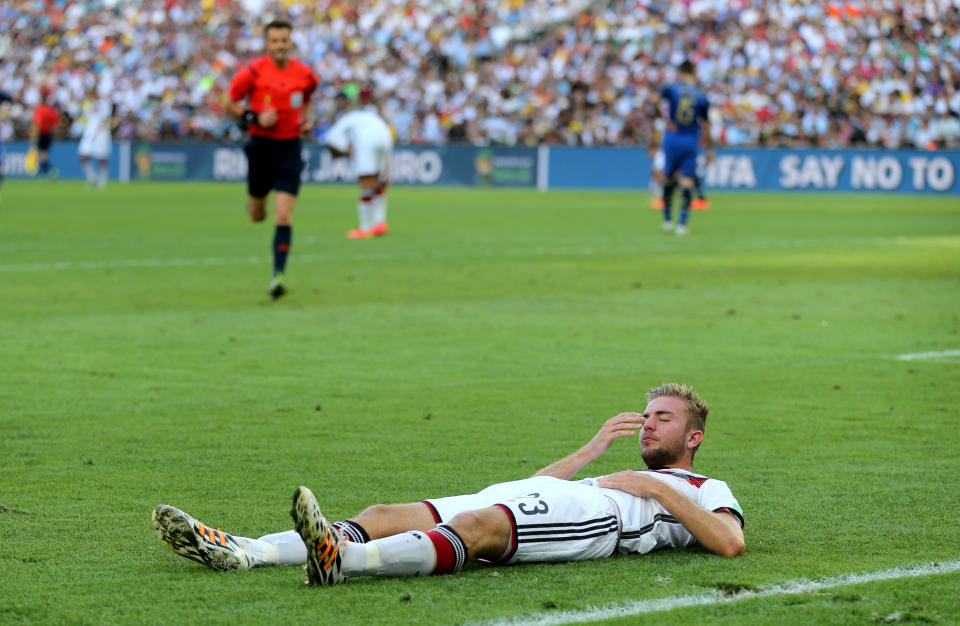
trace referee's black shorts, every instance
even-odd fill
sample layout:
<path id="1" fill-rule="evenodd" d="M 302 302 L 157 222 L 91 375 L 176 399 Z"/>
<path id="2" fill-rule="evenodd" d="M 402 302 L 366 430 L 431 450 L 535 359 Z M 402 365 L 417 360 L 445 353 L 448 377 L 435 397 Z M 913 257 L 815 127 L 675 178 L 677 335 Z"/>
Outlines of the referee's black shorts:
<path id="1" fill-rule="evenodd" d="M 53 138 L 52 133 L 42 133 L 37 136 L 37 140 L 36 144 L 38 150 L 43 151 L 48 151 L 52 143 Z"/>
<path id="2" fill-rule="evenodd" d="M 272 189 L 297 196 L 299 190 L 302 170 L 304 165 L 301 152 L 301 140 L 297 138 L 281 140 L 251 135 L 250 141 L 245 145 L 244 150 L 248 160 L 248 192 L 251 197 L 263 199 Z"/>

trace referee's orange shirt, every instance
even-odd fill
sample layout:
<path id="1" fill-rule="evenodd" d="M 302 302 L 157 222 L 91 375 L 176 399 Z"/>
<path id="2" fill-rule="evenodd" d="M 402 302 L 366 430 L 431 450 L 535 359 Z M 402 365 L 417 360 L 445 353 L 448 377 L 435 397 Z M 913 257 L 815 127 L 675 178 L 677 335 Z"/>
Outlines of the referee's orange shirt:
<path id="1" fill-rule="evenodd" d="M 250 134 L 272 139 L 291 139 L 300 137 L 303 107 L 310 99 L 318 84 L 318 79 L 309 66 L 295 59 L 288 59 L 286 67 L 280 69 L 268 55 L 255 60 L 238 72 L 231 83 L 229 96 L 235 103 L 249 97 L 249 108 L 258 114 L 272 107 L 277 111 L 277 122 L 273 127 L 265 128 L 255 123 L 250 126 Z"/>

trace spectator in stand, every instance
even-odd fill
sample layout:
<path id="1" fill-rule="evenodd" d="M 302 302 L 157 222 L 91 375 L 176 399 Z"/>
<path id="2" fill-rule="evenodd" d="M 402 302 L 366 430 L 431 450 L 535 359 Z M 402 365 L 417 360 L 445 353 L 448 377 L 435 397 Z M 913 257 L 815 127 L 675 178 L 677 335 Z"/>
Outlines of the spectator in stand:
<path id="1" fill-rule="evenodd" d="M 854 0 L 799 3 L 791 0 L 690 0 L 683 2 L 621 0 L 593 4 L 586 0 L 481 0 L 473 3 L 361 0 L 208 0 L 200 3 L 181 0 L 84 0 L 50 3 L 15 0 L 0 4 L 0 87 L 17 99 L 10 112 L 18 134 L 23 137 L 42 84 L 56 85 L 55 104 L 68 119 L 77 119 L 83 94 L 96 84 L 113 98 L 121 122 L 118 139 L 241 139 L 222 113 L 230 76 L 262 52 L 263 16 L 287 18 L 298 24 L 294 53 L 316 72 L 329 100 L 348 83 L 372 83 L 384 117 L 396 128 L 398 143 L 470 143 L 606 145 L 648 144 L 655 132 L 643 111 L 659 85 L 676 80 L 674 67 L 688 55 L 697 65 L 697 80 L 712 101 L 711 126 L 718 145 L 850 146 L 854 138 L 873 147 L 913 147 L 920 140 L 936 147 L 960 147 L 960 0 Z M 848 121 L 857 119 L 863 133 L 850 133 Z"/>

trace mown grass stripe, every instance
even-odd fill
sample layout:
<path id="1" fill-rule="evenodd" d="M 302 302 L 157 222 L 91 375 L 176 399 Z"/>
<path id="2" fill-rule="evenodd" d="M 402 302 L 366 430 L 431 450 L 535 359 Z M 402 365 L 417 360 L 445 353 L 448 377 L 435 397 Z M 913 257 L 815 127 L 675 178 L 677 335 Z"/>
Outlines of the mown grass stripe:
<path id="1" fill-rule="evenodd" d="M 524 246 L 512 250 L 499 248 L 474 248 L 444 251 L 432 250 L 377 252 L 364 252 L 348 255 L 337 252 L 296 254 L 297 262 L 362 261 L 417 261 L 435 259 L 474 258 L 529 258 L 559 256 L 586 256 L 632 254 L 638 251 L 638 245 L 617 245 L 600 244 L 583 246 Z M 126 259 L 75 261 L 58 261 L 0 264 L 0 273 L 67 271 L 133 268 L 165 268 L 261 264 L 273 257 L 252 255 L 227 257 Z M 698 246 L 699 251 L 722 251 L 795 249 L 904 244 L 916 243 L 933 239 L 938 237 L 900 237 L 857 238 L 812 240 L 772 240 L 732 241 L 718 247 Z M 643 245 L 644 253 L 677 251 L 674 244 Z"/>

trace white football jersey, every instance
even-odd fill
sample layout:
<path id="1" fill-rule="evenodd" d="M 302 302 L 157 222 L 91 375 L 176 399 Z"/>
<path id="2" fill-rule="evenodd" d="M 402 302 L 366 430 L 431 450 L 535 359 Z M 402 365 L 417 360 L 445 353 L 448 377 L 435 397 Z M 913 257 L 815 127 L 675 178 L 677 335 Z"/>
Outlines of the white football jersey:
<path id="1" fill-rule="evenodd" d="M 112 111 L 112 106 L 110 101 L 105 99 L 99 99 L 93 103 L 89 109 L 84 113 L 84 124 L 83 137 L 89 141 L 99 139 L 102 135 L 106 135 L 109 139 L 110 131 L 110 123 Z"/>
<path id="2" fill-rule="evenodd" d="M 355 151 L 367 144 L 379 145 L 389 141 L 392 145 L 392 133 L 385 121 L 375 112 L 367 110 L 354 110 L 343 115 L 327 132 L 324 137 L 324 142 L 339 151 L 346 152 L 351 145 Z"/>
<path id="3" fill-rule="evenodd" d="M 108 160 L 111 150 L 111 131 L 112 103 L 106 99 L 99 99 L 93 103 L 84 115 L 84 128 L 77 152 L 82 156 Z"/>
<path id="4" fill-rule="evenodd" d="M 696 543 L 695 539 L 685 527 L 654 499 L 637 497 L 616 489 L 600 488 L 602 493 L 615 501 L 620 510 L 622 527 L 620 541 L 617 550 L 621 553 L 645 553 L 664 548 L 682 548 Z M 732 513 L 743 526 L 742 509 L 725 482 L 675 468 L 666 468 L 659 470 L 646 470 L 642 472 L 666 483 L 709 511 L 716 512 L 724 511 Z M 596 487 L 598 478 L 586 478 L 578 482 Z"/>

